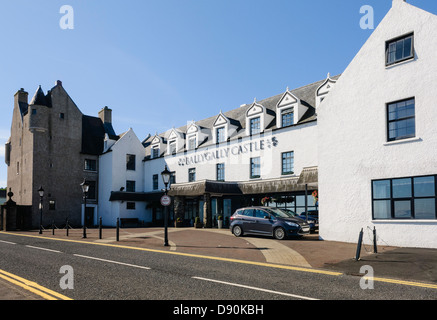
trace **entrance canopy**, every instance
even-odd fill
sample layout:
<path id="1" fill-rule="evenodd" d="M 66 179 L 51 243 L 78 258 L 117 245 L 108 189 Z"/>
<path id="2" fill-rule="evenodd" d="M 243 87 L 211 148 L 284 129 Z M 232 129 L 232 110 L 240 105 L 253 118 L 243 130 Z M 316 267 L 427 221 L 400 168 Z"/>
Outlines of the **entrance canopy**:
<path id="1" fill-rule="evenodd" d="M 204 180 L 195 182 L 175 184 L 171 185 L 169 192 L 169 196 L 200 196 L 206 193 L 224 195 L 241 195 L 260 194 L 277 193 L 301 191 L 305 191 L 305 185 L 311 188 L 318 188 L 318 174 L 317 167 L 311 167 L 309 168 L 304 168 L 300 176 L 295 176 L 282 178 L 240 182 L 227 182 L 208 180 Z"/>

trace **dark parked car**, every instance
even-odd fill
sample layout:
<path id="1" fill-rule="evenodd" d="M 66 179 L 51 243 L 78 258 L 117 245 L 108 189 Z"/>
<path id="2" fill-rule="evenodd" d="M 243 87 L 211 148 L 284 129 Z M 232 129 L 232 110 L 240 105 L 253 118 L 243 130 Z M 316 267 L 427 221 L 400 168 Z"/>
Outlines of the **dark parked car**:
<path id="1" fill-rule="evenodd" d="M 230 229 L 233 234 L 238 237 L 247 234 L 267 236 L 272 236 L 277 239 L 282 240 L 289 236 L 302 236 L 310 233 L 310 228 L 308 224 L 301 219 L 291 217 L 279 209 L 267 207 L 249 207 L 238 209 L 231 217 L 231 222 Z"/>
<path id="2" fill-rule="evenodd" d="M 308 223 L 310 227 L 310 231 L 311 233 L 315 232 L 316 229 L 318 229 L 318 219 L 313 218 L 310 216 L 308 216 L 308 221 L 307 221 L 305 216 L 299 215 L 290 209 L 280 208 L 279 209 L 292 217 L 300 219 Z"/>
<path id="3" fill-rule="evenodd" d="M 319 226 L 319 219 L 318 210 L 308 210 L 308 221 L 310 220 L 314 220 L 315 222 L 315 226 L 317 230 Z M 307 217 L 306 213 L 304 212 L 299 215 L 299 217 L 300 217 L 306 221 Z"/>

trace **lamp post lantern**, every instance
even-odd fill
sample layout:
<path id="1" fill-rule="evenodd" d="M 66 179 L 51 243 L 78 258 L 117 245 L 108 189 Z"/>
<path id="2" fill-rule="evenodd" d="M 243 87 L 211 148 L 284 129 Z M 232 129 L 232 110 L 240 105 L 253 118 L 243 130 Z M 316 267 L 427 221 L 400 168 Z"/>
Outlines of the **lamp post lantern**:
<path id="1" fill-rule="evenodd" d="M 86 233 L 86 222 L 85 224 L 86 216 L 86 201 L 89 189 L 89 183 L 85 178 L 81 185 L 83 194 L 84 203 L 84 207 L 83 224 L 83 238 L 87 238 Z"/>
<path id="2" fill-rule="evenodd" d="M 165 237 L 164 246 L 169 246 L 168 239 L 168 205 L 169 205 L 167 192 L 168 194 L 168 186 L 170 181 L 171 173 L 168 169 L 166 165 L 164 171 L 161 172 L 162 179 L 165 186 L 164 192 L 164 196 L 161 198 L 161 202 L 165 207 L 165 216 L 164 221 L 165 233 Z"/>
<path id="3" fill-rule="evenodd" d="M 42 218 L 43 204 L 44 188 L 43 190 L 42 185 L 38 191 L 40 198 L 40 202 L 39 206 L 40 212 L 40 223 L 39 234 L 42 234 Z"/>

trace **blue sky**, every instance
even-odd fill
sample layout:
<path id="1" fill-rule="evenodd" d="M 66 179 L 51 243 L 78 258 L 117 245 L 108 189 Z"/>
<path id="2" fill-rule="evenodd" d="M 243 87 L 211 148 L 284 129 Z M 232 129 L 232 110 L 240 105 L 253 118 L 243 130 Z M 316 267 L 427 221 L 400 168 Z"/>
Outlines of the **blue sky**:
<path id="1" fill-rule="evenodd" d="M 60 79 L 64 87 L 83 113 L 96 116 L 101 107 L 108 106 L 113 110 L 113 126 L 118 134 L 132 128 L 141 140 L 149 134 L 184 125 L 187 121 L 200 120 L 251 102 L 255 97 L 259 100 L 284 92 L 287 86 L 293 89 L 325 78 L 329 71 L 332 75 L 341 74 L 373 31 L 360 29 L 360 9 L 364 4 L 374 7 L 375 28 L 392 6 L 391 0 L 138 0 L 16 0 L 0 2 L 0 103 L 2 112 L 0 119 L 0 186 L 6 186 L 6 166 L 4 162 L 4 144 L 9 137 L 14 95 L 18 89 L 23 88 L 32 96 L 40 84 L 46 93 Z M 74 10 L 74 30 L 62 30 L 59 23 L 63 15 L 59 9 L 64 5 L 70 5 Z M 411 4 L 437 14 L 437 0 L 407 0 Z"/>

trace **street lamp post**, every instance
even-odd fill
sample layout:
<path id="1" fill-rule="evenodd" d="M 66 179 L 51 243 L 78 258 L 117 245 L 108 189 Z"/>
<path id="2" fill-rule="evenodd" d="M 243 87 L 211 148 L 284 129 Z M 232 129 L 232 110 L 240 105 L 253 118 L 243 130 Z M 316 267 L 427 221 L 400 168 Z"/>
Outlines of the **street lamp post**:
<path id="1" fill-rule="evenodd" d="M 85 178 L 82 184 L 80 184 L 82 188 L 84 202 L 84 206 L 83 225 L 83 238 L 87 238 L 86 231 L 86 225 L 85 221 L 86 215 L 86 201 L 89 189 L 89 185 L 88 180 L 87 182 Z"/>
<path id="2" fill-rule="evenodd" d="M 40 198 L 40 203 L 39 207 L 40 211 L 40 223 L 39 234 L 42 234 L 42 218 L 43 204 L 44 188 L 43 190 L 42 185 L 38 191 Z"/>
<path id="3" fill-rule="evenodd" d="M 170 181 L 171 173 L 168 169 L 166 165 L 165 168 L 163 172 L 161 172 L 162 179 L 165 186 L 164 193 L 165 193 L 165 197 L 167 197 L 168 190 L 168 186 Z M 169 206 L 165 205 L 165 216 L 164 220 L 165 234 L 165 239 L 164 246 L 169 246 L 168 239 L 168 207 Z"/>

